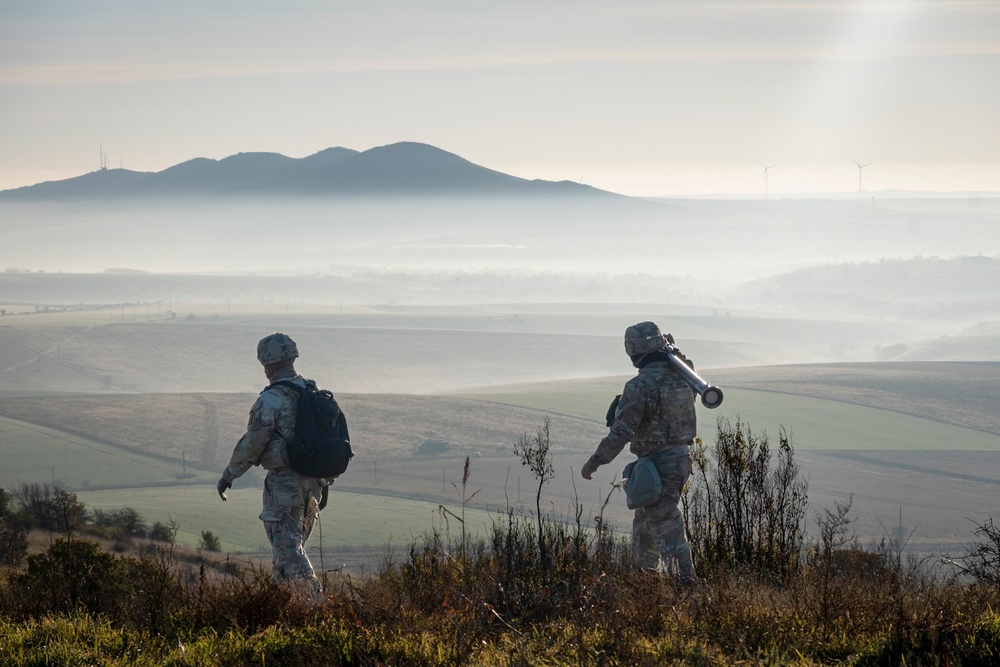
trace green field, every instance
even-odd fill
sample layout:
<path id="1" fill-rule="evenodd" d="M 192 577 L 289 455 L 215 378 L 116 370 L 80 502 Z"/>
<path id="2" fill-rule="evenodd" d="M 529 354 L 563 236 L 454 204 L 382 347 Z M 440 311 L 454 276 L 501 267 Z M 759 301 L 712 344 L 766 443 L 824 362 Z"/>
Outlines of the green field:
<path id="1" fill-rule="evenodd" d="M 738 418 L 750 424 L 755 431 L 765 430 L 775 438 L 781 425 L 790 431 L 796 449 L 936 450 L 1000 451 L 1000 436 L 901 413 L 830 400 L 764 391 L 741 389 L 725 389 L 725 400 L 721 407 L 713 411 L 699 407 L 700 433 L 709 439 L 716 416 L 723 416 L 733 421 Z M 500 393 L 462 394 L 466 398 L 526 407 L 602 421 L 611 399 L 622 388 L 609 385 L 607 389 L 598 389 Z"/>
<path id="2" fill-rule="evenodd" d="M 136 489 L 126 494 L 119 490 L 79 492 L 78 497 L 89 509 L 112 509 L 128 506 L 138 511 L 149 523 L 173 520 L 179 524 L 178 543 L 197 547 L 201 531 L 208 530 L 220 537 L 225 551 L 256 554 L 271 553 L 259 515 L 261 508 L 261 491 L 259 485 L 251 487 L 237 480 L 235 488 L 227 492 L 228 501 L 224 503 L 217 496 L 214 484 L 179 488 L 159 488 Z M 339 549 L 377 551 L 392 545 L 405 549 L 411 542 L 436 526 L 443 531 L 446 526 L 437 503 L 331 490 L 328 507 L 321 513 L 324 550 Z M 466 522 L 471 532 L 490 524 L 492 515 L 482 510 L 466 510 Z M 316 527 L 309 544 L 311 549 L 318 549 L 320 528 Z M 454 518 L 450 518 L 451 535 L 459 535 L 462 527 Z M 461 516 L 460 504 L 448 503 L 448 509 Z"/>
<path id="3" fill-rule="evenodd" d="M 23 483 L 56 483 L 74 491 L 89 510 L 129 507 L 137 510 L 149 524 L 174 520 L 179 524 L 178 543 L 196 547 L 203 529 L 219 535 L 226 551 L 256 554 L 269 553 L 269 545 L 258 517 L 261 506 L 261 473 L 255 469 L 229 491 L 227 503 L 218 500 L 214 486 L 218 475 L 186 469 L 190 476 L 179 479 L 182 466 L 67 433 L 0 416 L 0 453 L 5 463 L 0 469 L 0 488 L 11 490 Z M 409 545 L 412 540 L 436 526 L 445 529 L 438 503 L 332 490 L 328 510 L 324 511 L 323 537 L 325 548 L 376 551 L 384 550 L 388 544 Z M 477 530 L 491 521 L 488 512 L 469 509 L 465 518 L 470 530 Z M 460 515 L 457 496 L 445 506 Z M 460 531 L 460 524 L 451 518 L 451 531 Z M 318 549 L 318 531 L 309 544 Z"/>
<path id="4" fill-rule="evenodd" d="M 193 471 L 188 467 L 186 477 L 181 465 L 136 453 L 61 431 L 0 416 L 0 455 L 5 463 L 0 468 L 0 488 L 12 489 L 23 483 L 51 483 L 55 481 L 69 489 L 81 489 L 91 487 L 120 487 L 162 484 L 194 483 L 212 478 L 206 473 Z"/>

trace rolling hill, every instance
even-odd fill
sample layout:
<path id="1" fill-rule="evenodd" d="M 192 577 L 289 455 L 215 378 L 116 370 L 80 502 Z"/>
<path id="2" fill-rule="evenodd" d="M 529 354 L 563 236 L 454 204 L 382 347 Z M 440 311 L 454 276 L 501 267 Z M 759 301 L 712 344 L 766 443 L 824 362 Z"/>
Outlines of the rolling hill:
<path id="1" fill-rule="evenodd" d="M 140 198 L 253 196 L 344 197 L 371 195 L 422 195 L 591 196 L 620 197 L 611 193 L 575 183 L 523 179 L 477 165 L 454 154 L 423 143 L 401 142 L 360 152 L 342 147 L 329 148 L 304 158 L 296 159 L 275 153 L 257 152 L 240 153 L 220 160 L 196 158 L 157 172 L 139 172 L 122 169 L 104 169 L 65 180 L 48 182 L 0 192 L 0 199 L 11 201 L 131 200 Z"/>

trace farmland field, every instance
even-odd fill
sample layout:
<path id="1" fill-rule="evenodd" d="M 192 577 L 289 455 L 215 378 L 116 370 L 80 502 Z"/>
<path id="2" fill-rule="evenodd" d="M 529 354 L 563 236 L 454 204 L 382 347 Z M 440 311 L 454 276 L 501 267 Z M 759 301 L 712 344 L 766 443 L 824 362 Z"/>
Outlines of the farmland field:
<path id="1" fill-rule="evenodd" d="M 302 353 L 302 370 L 322 384 L 341 392 L 428 394 L 504 384 L 615 375 L 629 370 L 620 344 L 624 325 L 651 317 L 668 324 L 700 367 L 741 367 L 780 363 L 826 361 L 842 357 L 845 349 L 867 360 L 874 345 L 895 343 L 907 330 L 895 324 L 800 320 L 722 313 L 710 308 L 690 307 L 559 306 L 499 305 L 445 309 L 348 308 L 345 312 L 331 312 L 331 308 L 295 306 L 295 313 L 267 311 L 254 304 L 155 303 L 69 312 L 46 312 L 6 317 L 0 327 L 0 393 L 135 392 L 258 392 L 265 382 L 254 358 L 255 343 L 265 334 L 281 329 L 295 338 Z"/>
<path id="2" fill-rule="evenodd" d="M 716 371 L 713 376 L 721 385 L 829 399 L 903 413 L 984 431 L 1000 435 L 1000 363 L 955 361 L 951 362 L 925 362 L 795 365 L 748 369 L 729 369 Z"/>
<path id="3" fill-rule="evenodd" d="M 964 546 L 974 525 L 1000 513 L 1000 435 L 912 415 L 922 412 L 922 399 L 914 389 L 894 398 L 907 412 L 873 408 L 832 399 L 756 390 L 731 389 L 725 383 L 725 402 L 716 412 L 698 407 L 701 436 L 711 445 L 714 420 L 719 415 L 734 422 L 738 416 L 756 432 L 766 432 L 774 442 L 782 425 L 791 434 L 803 475 L 809 479 L 810 506 L 814 511 L 853 497 L 855 523 L 852 527 L 863 540 L 897 536 L 900 512 L 910 548 L 932 552 L 955 551 Z M 523 385 L 494 393 L 465 394 L 466 397 L 576 415 L 604 415 L 613 392 L 620 391 L 621 381 L 605 378 L 580 383 L 580 390 L 569 389 L 575 383 L 557 382 L 532 387 Z M 849 395 L 850 388 L 845 369 L 821 367 L 822 371 L 840 376 L 840 385 L 827 396 Z M 758 370 L 763 379 L 771 369 L 747 369 L 747 376 Z M 971 371 L 959 368 L 951 384 Z M 988 369 L 992 382 L 996 382 L 995 370 Z M 810 530 L 816 530 L 810 512 Z M 724 379 L 727 370 L 716 374 Z"/>
<path id="4" fill-rule="evenodd" d="M 181 464 L 126 450 L 70 433 L 26 422 L 0 417 L 0 455 L 5 463 L 0 468 L 0 488 L 12 489 L 22 483 L 52 483 L 55 479 L 63 488 L 76 489 L 111 487 L 130 487 L 157 484 L 173 485 L 203 482 L 210 476 L 190 470 L 185 477 Z"/>
<path id="5" fill-rule="evenodd" d="M 793 435 L 797 449 L 959 450 L 1000 451 L 1000 435 L 882 409 L 807 396 L 746 389 L 731 389 L 726 387 L 724 404 L 714 412 L 699 408 L 702 435 L 718 415 L 734 421 L 739 418 L 774 436 L 782 425 Z M 527 407 L 596 420 L 603 419 L 615 390 L 610 383 L 607 390 L 594 389 L 578 391 L 528 392 L 462 394 L 467 398 Z"/>
<path id="6" fill-rule="evenodd" d="M 149 522 L 175 520 L 179 525 L 177 540 L 182 544 L 197 547 L 201 531 L 208 530 L 221 537 L 223 551 L 270 558 L 270 547 L 258 515 L 261 509 L 261 492 L 258 484 L 256 489 L 238 481 L 236 487 L 227 492 L 228 501 L 223 503 L 216 494 L 214 484 L 190 487 L 186 489 L 154 488 L 137 490 L 126 497 L 115 491 L 87 491 L 78 494 L 79 499 L 92 509 L 114 509 L 127 506 L 137 510 Z M 309 543 L 311 557 L 318 552 L 321 530 L 324 551 L 327 558 L 346 559 L 362 554 L 366 557 L 385 553 L 388 547 L 408 548 L 411 542 L 435 528 L 454 536 L 461 531 L 460 524 L 453 518 L 446 522 L 439 510 L 439 503 L 331 490 L 328 507 L 321 515 L 322 527 L 317 526 Z M 479 532 L 490 523 L 492 515 L 483 510 L 467 509 L 465 519 L 469 532 Z M 448 509 L 460 515 L 461 507 L 449 502 Z M 348 563 L 354 569 L 359 563 Z"/>

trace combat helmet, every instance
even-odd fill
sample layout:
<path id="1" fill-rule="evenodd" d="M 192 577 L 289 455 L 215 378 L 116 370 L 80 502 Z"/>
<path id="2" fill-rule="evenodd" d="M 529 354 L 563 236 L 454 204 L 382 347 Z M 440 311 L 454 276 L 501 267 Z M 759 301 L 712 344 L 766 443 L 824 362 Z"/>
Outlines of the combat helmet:
<path id="1" fill-rule="evenodd" d="M 281 361 L 294 359 L 300 356 L 296 344 L 290 337 L 283 333 L 276 333 L 265 337 L 259 341 L 257 348 L 257 358 L 262 365 L 267 366 Z"/>
<path id="2" fill-rule="evenodd" d="M 664 347 L 666 341 L 658 326 L 654 322 L 647 321 L 638 323 L 627 328 L 624 337 L 625 350 L 629 357 L 633 357 L 654 352 Z"/>

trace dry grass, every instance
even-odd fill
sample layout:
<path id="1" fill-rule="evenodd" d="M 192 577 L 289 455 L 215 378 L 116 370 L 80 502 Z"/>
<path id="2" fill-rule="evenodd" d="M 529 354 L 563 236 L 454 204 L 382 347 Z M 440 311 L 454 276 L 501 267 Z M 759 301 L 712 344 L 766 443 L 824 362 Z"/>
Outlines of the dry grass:
<path id="1" fill-rule="evenodd" d="M 546 560 L 539 558 L 533 518 L 513 515 L 497 521 L 492 536 L 461 543 L 432 533 L 414 541 L 407 552 L 386 561 L 372 576 L 331 580 L 322 606 L 270 584 L 260 570 L 219 577 L 177 578 L 169 553 L 114 561 L 87 547 L 68 549 L 65 544 L 35 560 L 24 576 L 9 572 L 0 585 L 0 662 L 15 667 L 38 664 L 166 665 L 650 665 L 940 665 L 946 660 L 964 667 L 994 665 L 1000 657 L 1000 592 L 994 587 L 941 579 L 917 563 L 895 560 L 890 551 L 861 558 L 838 558 L 832 578 L 814 557 L 797 573 L 778 582 L 751 569 L 720 569 L 707 573 L 695 590 L 675 587 L 667 578 L 631 569 L 625 543 L 567 524 L 545 524 Z M 41 597 L 32 593 L 38 584 L 52 580 L 54 588 Z M 83 572 L 111 588 L 87 587 Z"/>

